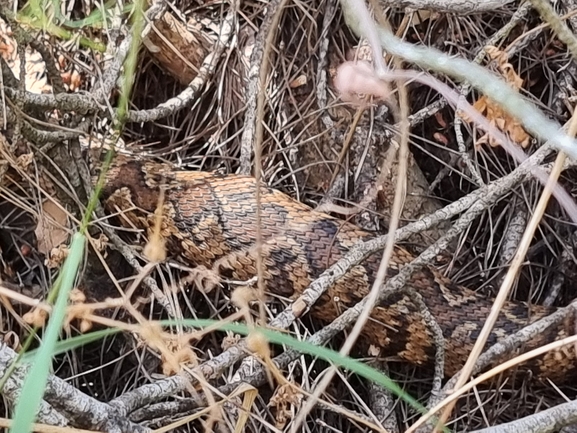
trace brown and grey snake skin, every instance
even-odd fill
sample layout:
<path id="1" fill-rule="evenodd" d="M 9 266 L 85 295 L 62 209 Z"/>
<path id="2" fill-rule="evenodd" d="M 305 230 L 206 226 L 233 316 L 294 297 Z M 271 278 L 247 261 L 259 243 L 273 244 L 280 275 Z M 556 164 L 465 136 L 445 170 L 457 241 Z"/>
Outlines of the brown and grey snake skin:
<path id="1" fill-rule="evenodd" d="M 173 171 L 169 165 L 125 160 L 118 163 L 108 172 L 104 194 L 109 211 L 132 209 L 121 217 L 124 222 L 142 228 L 150 228 L 159 202 L 160 187 L 166 190 L 162 231 L 170 254 L 179 255 L 193 266 L 203 266 L 223 277 L 244 281 L 256 276 L 256 262 L 254 250 L 256 226 L 256 181 L 252 177 L 201 172 Z M 356 226 L 312 209 L 271 188 L 261 185 L 261 231 L 263 239 L 264 276 L 267 292 L 295 299 L 310 283 L 358 242 L 372 236 Z M 446 375 L 452 375 L 462 367 L 489 313 L 493 301 L 450 281 L 433 268 L 425 268 L 413 274 L 409 284 L 420 293 L 445 335 Z M 387 304 L 376 307 L 362 334 L 364 341 L 380 347 L 385 355 L 395 355 L 408 362 L 419 365 L 426 364 L 433 359 L 434 351 L 433 337 L 410 298 L 400 294 Z M 360 265 L 353 268 L 320 298 L 310 313 L 324 322 L 331 322 L 345 309 L 360 301 L 368 293 L 378 268 L 381 254 L 375 254 Z M 534 321 L 551 313 L 555 309 L 508 301 L 500 315 L 487 347 Z M 560 350 L 549 353 L 527 366 L 556 381 L 575 377 L 576 356 L 574 347 L 566 346 Z M 528 350 L 572 334 L 575 323 L 565 323 L 546 331 L 523 349 Z M 402 248 L 396 248 L 389 268 L 389 276 L 396 274 L 401 267 L 414 258 Z"/>

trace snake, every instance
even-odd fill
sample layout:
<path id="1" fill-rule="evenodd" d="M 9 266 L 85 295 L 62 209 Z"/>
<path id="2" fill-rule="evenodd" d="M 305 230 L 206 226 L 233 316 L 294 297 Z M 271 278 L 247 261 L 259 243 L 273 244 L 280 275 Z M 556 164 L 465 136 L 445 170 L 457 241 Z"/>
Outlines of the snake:
<path id="1" fill-rule="evenodd" d="M 102 193 L 106 211 L 116 214 L 121 224 L 146 231 L 150 237 L 160 214 L 159 232 L 171 257 L 176 257 L 194 269 L 204 269 L 218 280 L 248 281 L 259 275 L 268 294 L 295 300 L 320 275 L 359 243 L 371 239 L 374 235 L 349 222 L 314 209 L 250 176 L 212 172 L 179 170 L 167 163 L 124 158 L 117 160 L 107 172 Z M 494 304 L 494 299 L 453 282 L 433 266 L 424 266 L 413 272 L 405 285 L 412 290 L 399 291 L 376 305 L 362 331 L 359 344 L 372 345 L 382 354 L 416 366 L 431 365 L 435 358 L 435 340 L 433 331 L 424 319 L 422 307 L 410 293 L 418 293 L 443 334 L 445 376 L 453 376 L 463 367 Z M 367 296 L 376 277 L 382 254 L 377 252 L 351 268 L 322 295 L 309 311 L 313 318 L 328 324 Z M 510 300 L 504 304 L 486 344 L 487 348 L 553 312 L 556 308 Z M 540 377 L 563 381 L 576 376 L 576 348 L 566 344 L 522 365 Z M 526 351 L 569 336 L 575 332 L 575 318 L 569 317 L 557 325 L 551 326 L 523 345 L 522 350 Z M 405 248 L 396 245 L 387 270 L 387 278 L 391 278 L 415 259 Z M 258 253 L 262 259 L 262 272 L 258 273 Z M 517 354 L 520 349 L 506 355 L 510 358 Z M 256 248 L 257 233 L 261 247 Z M 257 214 L 257 190 L 259 209 Z"/>

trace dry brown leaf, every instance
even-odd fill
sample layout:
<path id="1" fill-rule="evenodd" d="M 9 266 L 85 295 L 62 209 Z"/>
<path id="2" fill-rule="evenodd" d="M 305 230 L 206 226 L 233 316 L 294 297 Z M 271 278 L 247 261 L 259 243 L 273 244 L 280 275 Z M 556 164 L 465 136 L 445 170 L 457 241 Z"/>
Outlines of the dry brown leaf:
<path id="1" fill-rule="evenodd" d="M 531 139 L 518 120 L 511 116 L 506 112 L 497 104 L 485 96 L 483 96 L 474 104 L 474 108 L 486 117 L 491 125 L 496 127 L 507 134 L 511 140 L 525 148 L 529 145 Z M 500 145 L 495 139 L 486 134 L 476 141 L 476 146 L 478 147 L 484 144 L 488 144 L 493 147 Z"/>
<path id="2" fill-rule="evenodd" d="M 474 103 L 473 107 L 487 118 L 490 124 L 508 135 L 510 139 L 524 148 L 528 146 L 531 139 L 518 120 L 508 114 L 501 107 L 486 96 L 482 96 Z M 514 89 L 519 90 L 523 84 L 523 80 L 515 71 L 513 67 L 508 61 L 507 53 L 495 47 L 490 46 L 485 49 L 487 54 L 493 61 L 495 61 L 500 72 L 505 79 Z M 482 145 L 487 144 L 493 147 L 499 146 L 498 141 L 486 134 L 476 141 L 476 147 L 478 148 Z M 466 116 L 462 117 L 469 122 L 472 120 Z"/>
<path id="3" fill-rule="evenodd" d="M 412 26 L 416 26 L 423 23 L 427 21 L 434 21 L 439 18 L 440 14 L 437 12 L 421 9 L 422 10 L 417 10 L 412 13 L 409 25 Z"/>
<path id="4" fill-rule="evenodd" d="M 45 255 L 49 255 L 52 250 L 68 240 L 69 233 L 67 229 L 68 225 L 68 218 L 67 213 L 58 206 L 52 200 L 46 200 L 42 205 L 42 209 L 39 215 L 38 223 L 35 232 L 38 243 L 38 251 Z"/>

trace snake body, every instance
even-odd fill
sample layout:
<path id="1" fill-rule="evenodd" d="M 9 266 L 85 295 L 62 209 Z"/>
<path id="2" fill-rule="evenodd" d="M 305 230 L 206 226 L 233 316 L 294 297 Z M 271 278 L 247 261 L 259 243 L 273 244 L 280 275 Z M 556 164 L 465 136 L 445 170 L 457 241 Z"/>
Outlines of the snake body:
<path id="1" fill-rule="evenodd" d="M 120 219 L 129 225 L 151 230 L 160 195 L 163 190 L 163 213 L 161 232 L 171 255 L 178 256 L 192 266 L 204 268 L 221 277 L 245 281 L 257 275 L 255 243 L 257 228 L 255 191 L 260 188 L 261 215 L 260 220 L 265 287 L 269 293 L 295 299 L 326 269 L 345 255 L 352 246 L 373 236 L 355 225 L 314 210 L 282 193 L 257 182 L 253 177 L 203 172 L 176 171 L 166 164 L 125 160 L 117 164 L 108 172 L 104 194 L 108 209 L 115 212 L 124 211 Z M 445 374 L 452 375 L 462 367 L 492 307 L 493 300 L 452 282 L 433 267 L 426 267 L 412 274 L 408 284 L 419 293 L 442 330 L 445 341 Z M 377 346 L 384 355 L 396 356 L 409 363 L 423 365 L 433 362 L 435 350 L 433 335 L 410 296 L 401 294 L 375 308 L 361 335 L 364 342 Z M 375 254 L 353 268 L 327 291 L 310 311 L 314 317 L 324 322 L 330 322 L 346 309 L 354 305 L 366 296 L 375 278 L 380 260 L 380 254 Z M 556 310 L 550 308 L 517 302 L 506 302 L 486 347 Z M 537 373 L 556 380 L 564 380 L 575 375 L 576 358 L 574 347 L 566 346 L 526 364 Z M 572 322 L 550 328 L 524 347 L 528 350 L 574 333 Z M 396 246 L 388 271 L 389 278 L 414 259 L 405 249 Z"/>

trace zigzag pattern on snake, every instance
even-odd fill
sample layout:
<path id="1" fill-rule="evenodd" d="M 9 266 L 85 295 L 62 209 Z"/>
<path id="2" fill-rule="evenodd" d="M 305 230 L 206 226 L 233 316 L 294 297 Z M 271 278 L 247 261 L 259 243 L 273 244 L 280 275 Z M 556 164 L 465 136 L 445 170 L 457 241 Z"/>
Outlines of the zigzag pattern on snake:
<path id="1" fill-rule="evenodd" d="M 164 213 L 161 232 L 166 241 L 169 253 L 187 261 L 192 266 L 203 266 L 223 277 L 244 281 L 256 276 L 255 238 L 256 234 L 256 189 L 259 185 L 253 177 L 202 172 L 174 171 L 169 165 L 125 160 L 115 165 L 108 173 L 104 192 L 107 208 L 113 211 L 132 209 L 120 218 L 127 224 L 150 230 L 158 203 L 161 188 L 165 190 Z M 317 212 L 276 190 L 261 184 L 261 230 L 263 242 L 264 282 L 268 292 L 294 299 L 326 269 L 341 258 L 354 245 L 373 236 L 354 225 L 323 213 Z M 445 373 L 451 376 L 462 367 L 490 311 L 493 301 L 452 282 L 431 266 L 413 273 L 408 284 L 422 295 L 424 301 L 441 328 L 445 339 Z M 363 341 L 380 347 L 385 355 L 395 355 L 410 363 L 421 365 L 431 362 L 435 351 L 432 333 L 422 319 L 418 308 L 408 296 L 399 294 L 396 298 L 375 308 L 362 334 Z M 345 309 L 354 305 L 366 296 L 376 275 L 380 259 L 379 252 L 360 265 L 354 267 L 325 293 L 310 312 L 325 323 L 332 321 Z M 507 302 L 489 339 L 487 347 L 555 310 L 551 308 L 515 302 Z M 575 347 L 565 347 L 549 353 L 527 365 L 537 373 L 559 381 L 575 376 L 576 364 Z M 574 323 L 565 323 L 546 331 L 523 349 L 528 350 L 574 333 Z M 396 274 L 403 265 L 414 259 L 404 248 L 396 247 L 389 268 L 389 277 Z"/>

